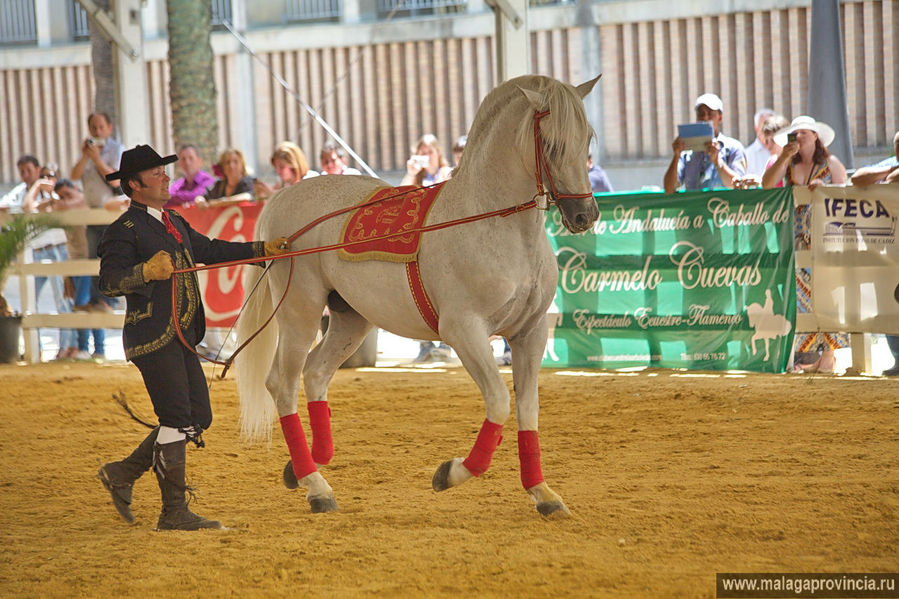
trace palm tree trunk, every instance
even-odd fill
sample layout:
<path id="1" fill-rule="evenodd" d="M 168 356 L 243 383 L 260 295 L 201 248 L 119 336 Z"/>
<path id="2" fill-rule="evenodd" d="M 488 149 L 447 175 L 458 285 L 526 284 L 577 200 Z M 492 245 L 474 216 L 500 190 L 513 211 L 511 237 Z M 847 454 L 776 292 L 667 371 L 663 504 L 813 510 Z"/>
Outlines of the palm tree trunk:
<path id="1" fill-rule="evenodd" d="M 196 144 L 207 165 L 214 161 L 218 143 L 218 130 L 216 92 L 213 69 L 214 57 L 210 42 L 211 22 L 211 0 L 167 0 L 170 78 L 170 97 L 172 120 L 176 149 L 186 143 Z"/>
<path id="2" fill-rule="evenodd" d="M 113 56 L 113 45 L 103 35 L 92 19 L 89 22 L 89 35 L 91 43 L 91 56 L 95 86 L 94 107 L 93 111 L 106 113 L 110 118 L 110 122 L 115 124 L 117 119 Z M 110 6 L 110 0 L 95 0 L 95 4 L 107 13 Z M 83 115 L 85 123 L 88 115 Z"/>

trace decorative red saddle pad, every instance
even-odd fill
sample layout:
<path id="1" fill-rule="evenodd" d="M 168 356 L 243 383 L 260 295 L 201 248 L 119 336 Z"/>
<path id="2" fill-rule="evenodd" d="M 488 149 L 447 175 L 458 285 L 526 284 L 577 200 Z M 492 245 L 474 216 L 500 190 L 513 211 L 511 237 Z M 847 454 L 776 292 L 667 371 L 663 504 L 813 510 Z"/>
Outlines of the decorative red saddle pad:
<path id="1" fill-rule="evenodd" d="M 404 186 L 393 188 L 382 188 L 376 191 L 349 216 L 344 226 L 341 238 L 341 243 L 363 242 L 337 250 L 341 259 L 351 261 L 380 260 L 395 262 L 410 262 L 416 260 L 422 234 L 413 230 L 423 226 L 429 211 L 443 187 L 442 183 L 429 187 Z M 413 231 L 407 234 L 400 234 L 405 231 Z M 391 237 L 383 238 L 392 234 L 398 234 Z"/>

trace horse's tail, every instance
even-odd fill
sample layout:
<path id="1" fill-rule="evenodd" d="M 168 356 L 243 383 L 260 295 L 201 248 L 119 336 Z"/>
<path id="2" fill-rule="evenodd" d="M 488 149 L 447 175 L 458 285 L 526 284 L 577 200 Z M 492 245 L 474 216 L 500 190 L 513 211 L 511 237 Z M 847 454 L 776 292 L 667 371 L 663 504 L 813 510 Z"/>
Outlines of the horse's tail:
<path id="1" fill-rule="evenodd" d="M 272 424 L 276 414 L 274 402 L 266 387 L 266 379 L 274 359 L 278 332 L 277 319 L 273 319 L 234 360 L 241 408 L 241 438 L 252 443 L 261 440 L 270 441 Z M 249 296 L 238 321 L 237 331 L 239 343 L 243 343 L 259 330 L 274 308 L 269 282 L 271 274 L 266 275 L 264 269 L 253 266 L 244 268 L 244 290 Z"/>

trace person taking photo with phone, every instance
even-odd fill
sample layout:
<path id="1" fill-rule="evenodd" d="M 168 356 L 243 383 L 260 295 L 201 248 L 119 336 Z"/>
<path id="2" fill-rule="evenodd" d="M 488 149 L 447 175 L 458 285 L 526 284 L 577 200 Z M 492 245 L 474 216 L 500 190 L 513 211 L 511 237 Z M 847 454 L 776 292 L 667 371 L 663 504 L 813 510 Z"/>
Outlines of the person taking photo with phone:
<path id="1" fill-rule="evenodd" d="M 826 149 L 835 139 L 835 132 L 830 126 L 811 117 L 803 115 L 796 117 L 788 127 L 778 132 L 774 137 L 774 141 L 783 148 L 779 157 L 766 171 L 762 180 L 762 186 L 767 189 L 775 187 L 781 180 L 785 186 L 806 185 L 811 189 L 823 184 L 844 184 L 847 180 L 846 169 L 839 159 Z"/>
<path id="2" fill-rule="evenodd" d="M 442 152 L 438 139 L 432 134 L 424 134 L 413 147 L 415 152 L 409 159 L 406 164 L 407 171 L 401 182 L 401 185 L 413 185 L 421 187 L 427 187 L 448 180 L 451 176 L 452 170 Z"/>

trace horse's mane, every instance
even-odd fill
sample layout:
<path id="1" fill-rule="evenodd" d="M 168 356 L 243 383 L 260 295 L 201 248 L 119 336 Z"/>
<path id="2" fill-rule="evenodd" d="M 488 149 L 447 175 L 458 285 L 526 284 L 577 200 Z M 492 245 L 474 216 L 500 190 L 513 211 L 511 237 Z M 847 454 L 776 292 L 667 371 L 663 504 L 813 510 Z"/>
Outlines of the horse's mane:
<path id="1" fill-rule="evenodd" d="M 521 113 L 513 136 L 508 136 L 524 152 L 533 147 L 533 112 L 549 110 L 551 114 L 542 120 L 540 126 L 548 161 L 553 162 L 565 161 L 576 157 L 571 153 L 580 153 L 589 140 L 584 138 L 585 131 L 592 133 L 581 98 L 573 86 L 545 76 L 526 75 L 504 82 L 489 93 L 482 103 L 476 115 L 468 136 L 468 143 L 458 170 L 464 169 L 467 163 L 466 158 L 471 148 L 480 148 L 492 131 L 493 127 L 499 125 L 499 116 L 502 111 L 513 109 Z M 522 89 L 533 91 L 541 99 L 538 106 L 532 106 Z"/>

